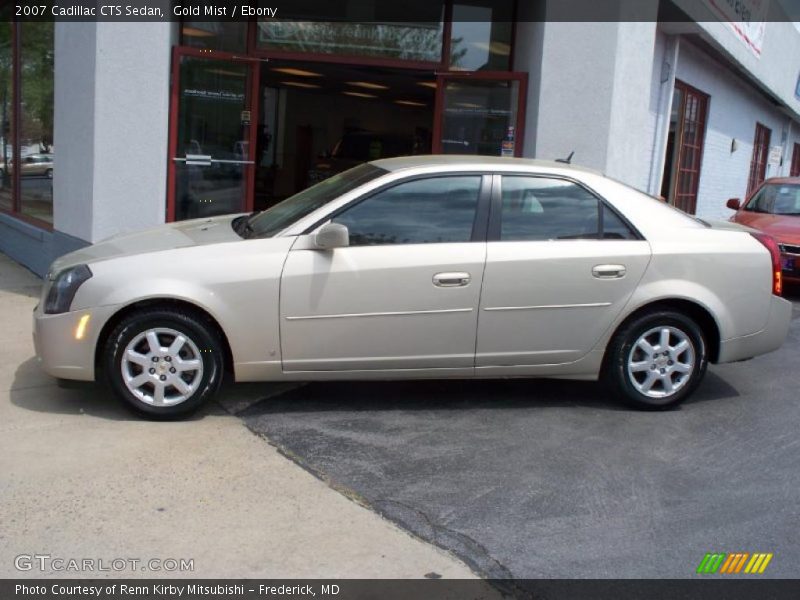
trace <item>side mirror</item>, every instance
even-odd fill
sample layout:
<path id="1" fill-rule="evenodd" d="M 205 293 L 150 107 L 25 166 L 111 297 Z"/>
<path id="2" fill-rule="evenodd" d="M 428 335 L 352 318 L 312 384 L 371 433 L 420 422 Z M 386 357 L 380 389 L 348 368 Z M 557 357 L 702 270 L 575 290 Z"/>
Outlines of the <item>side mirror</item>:
<path id="1" fill-rule="evenodd" d="M 313 235 L 312 239 L 315 248 L 319 250 L 331 250 L 335 248 L 349 246 L 349 232 L 346 226 L 338 223 L 328 222 L 320 227 Z"/>
<path id="2" fill-rule="evenodd" d="M 727 208 L 738 211 L 741 207 L 741 202 L 739 198 L 730 198 L 727 202 L 726 204 Z"/>

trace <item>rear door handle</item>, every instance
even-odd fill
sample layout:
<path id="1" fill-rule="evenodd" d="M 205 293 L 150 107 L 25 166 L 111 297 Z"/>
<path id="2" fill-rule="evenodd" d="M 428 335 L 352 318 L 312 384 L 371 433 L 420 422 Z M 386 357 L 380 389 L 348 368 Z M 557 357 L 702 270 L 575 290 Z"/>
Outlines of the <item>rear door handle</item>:
<path id="1" fill-rule="evenodd" d="M 433 276 L 433 284 L 438 287 L 462 287 L 468 285 L 471 280 L 471 274 L 464 272 L 445 272 L 441 273 L 438 273 Z"/>
<path id="2" fill-rule="evenodd" d="M 624 265 L 614 264 L 600 264 L 602 265 L 597 265 L 592 268 L 592 273 L 595 278 L 604 279 L 615 279 L 624 277 L 626 274 L 626 268 Z"/>

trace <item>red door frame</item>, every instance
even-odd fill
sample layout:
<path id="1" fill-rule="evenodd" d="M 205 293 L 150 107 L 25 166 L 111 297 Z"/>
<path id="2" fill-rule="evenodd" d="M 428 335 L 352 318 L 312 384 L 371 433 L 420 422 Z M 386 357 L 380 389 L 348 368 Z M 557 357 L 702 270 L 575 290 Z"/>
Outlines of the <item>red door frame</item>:
<path id="1" fill-rule="evenodd" d="M 432 153 L 437 154 L 442 153 L 441 138 L 444 113 L 444 96 L 446 83 L 453 80 L 474 81 L 518 81 L 517 112 L 515 126 L 515 140 L 514 157 L 521 157 L 523 153 L 528 78 L 528 74 L 523 72 L 482 71 L 453 71 L 455 72 L 437 73 L 437 86 L 435 98 Z"/>
<path id="2" fill-rule="evenodd" d="M 790 177 L 800 177 L 800 143 L 795 143 L 794 146 L 792 160 L 790 168 Z"/>
<path id="3" fill-rule="evenodd" d="M 765 180 L 772 130 L 759 122 L 756 122 L 754 141 L 748 180 L 747 197 Z"/>
<path id="4" fill-rule="evenodd" d="M 249 63 L 249 83 L 245 100 L 246 110 L 250 110 L 251 114 L 248 138 L 248 160 L 255 160 L 258 114 L 260 107 L 258 95 L 260 71 L 260 61 L 256 58 L 239 56 L 233 53 L 182 46 L 174 46 L 172 54 L 171 77 L 169 138 L 168 151 L 168 168 L 166 222 L 175 222 L 176 212 L 176 165 L 174 160 L 177 156 L 180 100 L 180 67 L 183 56 L 211 60 L 220 60 L 238 63 Z M 253 208 L 256 164 L 243 165 L 244 179 L 244 201 L 242 207 L 242 212 L 251 212 Z"/>
<path id="5" fill-rule="evenodd" d="M 5 26 L 10 27 L 10 40 L 11 60 L 10 64 L 11 84 L 11 96 L 8 100 L 7 109 L 11 109 L 11 118 L 8 123 L 9 129 L 7 142 L 10 146 L 11 153 L 6 158 L 11 161 L 11 171 L 8 173 L 8 165 L 4 165 L 10 181 L 11 204 L 9 208 L 0 207 L 0 213 L 5 214 L 43 230 L 52 231 L 54 227 L 53 223 L 22 213 L 21 180 L 22 172 L 21 153 L 22 97 L 22 22 L 12 22 L 0 23 L 0 27 Z"/>
<path id="6" fill-rule="evenodd" d="M 680 110 L 676 142 L 678 150 L 674 167 L 674 179 L 672 185 L 671 198 L 673 205 L 691 214 L 695 214 L 704 147 L 710 96 L 702 91 L 679 80 L 675 80 L 675 87 L 683 92 L 682 103 Z M 685 111 L 690 101 L 694 99 L 697 103 L 697 114 L 694 120 L 696 131 L 695 144 L 688 144 L 684 137 L 688 117 Z M 681 178 L 685 173 L 693 177 L 689 192 L 681 193 Z M 690 149 L 694 151 L 694 160 L 687 168 L 683 164 L 685 152 Z"/>
<path id="7" fill-rule="evenodd" d="M 180 45 L 173 47 L 171 78 L 168 160 L 167 221 L 175 221 L 176 208 L 175 185 L 176 181 L 175 164 L 179 120 L 180 60 L 185 56 L 221 60 L 252 62 L 251 81 L 247 103 L 252 113 L 249 146 L 255 154 L 258 118 L 262 99 L 258 97 L 260 70 L 257 66 L 260 62 L 268 59 L 311 62 L 324 62 L 430 71 L 437 75 L 437 85 L 433 118 L 432 152 L 441 152 L 441 130 L 443 114 L 444 79 L 503 80 L 519 81 L 517 117 L 515 127 L 515 156 L 522 156 L 523 147 L 528 79 L 527 73 L 507 71 L 485 72 L 449 71 L 452 29 L 453 0 L 444 0 L 442 52 L 440 61 L 413 61 L 389 58 L 332 54 L 291 52 L 259 48 L 257 42 L 257 19 L 253 18 L 248 22 L 245 57 L 239 53 L 204 49 Z M 249 212 L 254 208 L 255 165 L 246 165 L 247 171 L 245 182 L 245 210 Z M 509 60 L 512 67 L 516 37 L 516 19 L 514 19 Z M 516 17 L 518 7 L 518 0 L 513 3 L 513 10 Z"/>

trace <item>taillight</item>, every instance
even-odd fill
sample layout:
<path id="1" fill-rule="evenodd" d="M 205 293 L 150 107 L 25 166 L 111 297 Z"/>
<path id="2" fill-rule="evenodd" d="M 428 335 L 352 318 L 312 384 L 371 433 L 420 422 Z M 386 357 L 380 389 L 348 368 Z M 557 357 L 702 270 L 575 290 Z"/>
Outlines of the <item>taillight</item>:
<path id="1" fill-rule="evenodd" d="M 781 254 L 777 242 L 769 235 L 762 233 L 751 233 L 751 235 L 767 248 L 770 253 L 772 262 L 772 293 L 780 297 L 782 293 L 782 275 Z"/>

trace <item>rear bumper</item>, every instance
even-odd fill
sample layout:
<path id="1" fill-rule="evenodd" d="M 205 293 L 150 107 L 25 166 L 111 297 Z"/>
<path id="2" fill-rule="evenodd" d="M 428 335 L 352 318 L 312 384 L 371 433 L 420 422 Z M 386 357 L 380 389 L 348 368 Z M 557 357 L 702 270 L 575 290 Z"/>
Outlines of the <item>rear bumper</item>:
<path id="1" fill-rule="evenodd" d="M 721 341 L 718 363 L 723 363 L 746 359 L 773 351 L 779 348 L 787 337 L 792 315 L 792 303 L 780 297 L 772 296 L 767 323 L 764 329 L 754 334 Z"/>
<path id="2" fill-rule="evenodd" d="M 41 306 L 37 306 L 33 314 L 33 339 L 36 355 L 43 369 L 50 375 L 58 378 L 87 381 L 93 381 L 95 377 L 95 349 L 101 330 L 110 317 L 116 312 L 118 306 L 105 306 L 53 315 L 43 313 Z M 76 330 L 81 319 L 85 314 L 89 316 L 82 339 L 76 339 Z"/>

